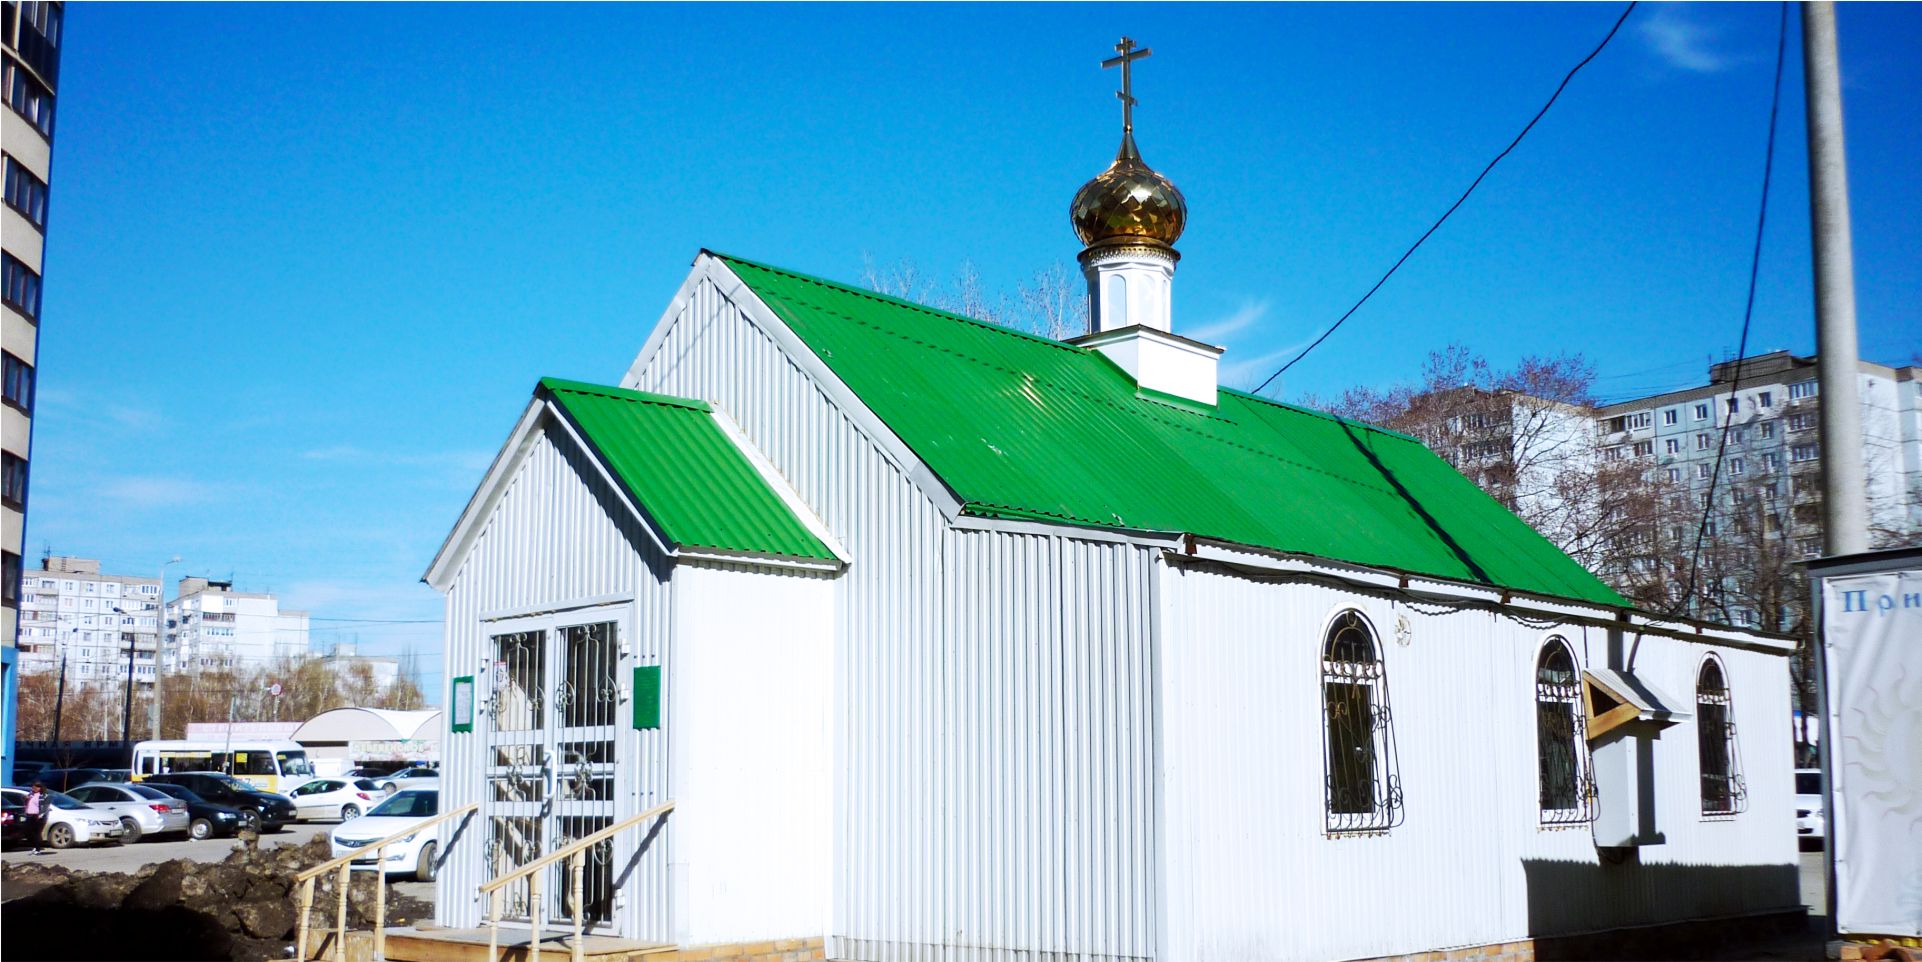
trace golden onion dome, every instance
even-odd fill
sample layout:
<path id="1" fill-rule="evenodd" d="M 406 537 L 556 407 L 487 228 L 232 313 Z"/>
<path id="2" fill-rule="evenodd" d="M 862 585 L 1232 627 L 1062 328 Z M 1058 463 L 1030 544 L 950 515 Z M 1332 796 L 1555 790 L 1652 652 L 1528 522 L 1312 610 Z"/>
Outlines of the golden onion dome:
<path id="1" fill-rule="evenodd" d="M 1129 131 L 1125 133 L 1114 163 L 1079 189 L 1071 205 L 1071 218 L 1078 236 L 1087 247 L 1139 244 L 1170 248 L 1183 232 L 1187 214 L 1184 197 L 1171 181 L 1144 163 Z"/>

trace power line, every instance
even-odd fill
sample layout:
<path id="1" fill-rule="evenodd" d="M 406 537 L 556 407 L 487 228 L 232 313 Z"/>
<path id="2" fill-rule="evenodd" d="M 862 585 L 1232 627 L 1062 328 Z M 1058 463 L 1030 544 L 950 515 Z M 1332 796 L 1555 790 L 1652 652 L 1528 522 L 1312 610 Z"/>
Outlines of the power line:
<path id="1" fill-rule="evenodd" d="M 1699 563 L 1703 544 L 1713 511 L 1730 432 L 1734 424 L 1734 417 L 1754 305 L 1770 188 L 1785 55 L 1788 3 L 1784 0 L 1780 6 L 1777 56 L 1772 94 L 1761 194 L 1743 318 L 1724 416 L 1727 420 L 1723 424 L 1694 542 L 1684 591 L 1678 596 L 1668 612 L 1673 615 L 1685 607 L 1692 598 L 1699 572 Z"/>
<path id="2" fill-rule="evenodd" d="M 1577 73 L 1598 55 L 1609 43 L 1637 5 L 1638 0 L 1631 0 L 1600 43 L 1568 71 L 1552 95 L 1510 143 L 1486 165 L 1469 186 L 1441 216 L 1416 240 L 1367 292 L 1324 332 L 1255 388 L 1254 393 L 1259 394 L 1274 380 L 1302 359 L 1335 332 L 1343 323 L 1366 303 L 1413 254 L 1467 199 L 1499 162 L 1515 149 L 1558 99 Z"/>

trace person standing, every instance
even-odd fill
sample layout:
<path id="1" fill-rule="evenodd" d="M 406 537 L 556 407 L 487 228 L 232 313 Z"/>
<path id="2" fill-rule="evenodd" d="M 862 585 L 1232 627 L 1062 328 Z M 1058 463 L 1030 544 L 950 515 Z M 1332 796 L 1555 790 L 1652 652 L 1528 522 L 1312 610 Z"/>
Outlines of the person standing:
<path id="1" fill-rule="evenodd" d="M 25 829 L 33 843 L 33 855 L 44 854 L 41 846 L 48 800 L 44 783 L 36 781 L 28 794 L 24 807 Z"/>

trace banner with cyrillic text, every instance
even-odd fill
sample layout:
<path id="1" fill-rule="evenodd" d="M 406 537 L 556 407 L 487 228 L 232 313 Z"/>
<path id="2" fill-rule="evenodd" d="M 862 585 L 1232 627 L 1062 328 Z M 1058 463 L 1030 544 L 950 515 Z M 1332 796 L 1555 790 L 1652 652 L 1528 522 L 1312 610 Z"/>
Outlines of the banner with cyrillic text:
<path id="1" fill-rule="evenodd" d="M 1835 865 L 1836 928 L 1844 934 L 1922 936 L 1922 571 L 1902 571 L 1827 579 L 1822 590 L 1831 793 L 1828 834 Z"/>

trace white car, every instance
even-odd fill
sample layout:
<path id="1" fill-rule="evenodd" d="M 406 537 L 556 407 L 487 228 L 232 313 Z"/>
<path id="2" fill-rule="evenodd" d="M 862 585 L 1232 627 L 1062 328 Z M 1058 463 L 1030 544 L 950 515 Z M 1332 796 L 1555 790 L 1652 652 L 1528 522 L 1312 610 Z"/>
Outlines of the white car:
<path id="1" fill-rule="evenodd" d="M 113 813 L 118 817 L 124 830 L 122 842 L 134 843 L 144 836 L 188 832 L 190 816 L 185 803 L 164 793 L 142 785 L 125 783 L 91 782 L 72 789 L 65 793 L 86 805 Z"/>
<path id="2" fill-rule="evenodd" d="M 308 782 L 288 793 L 296 806 L 296 820 L 336 819 L 347 821 L 358 817 L 373 807 L 383 796 L 382 790 L 369 779 L 323 778 Z"/>
<path id="3" fill-rule="evenodd" d="M 113 813 L 91 807 L 62 793 L 48 791 L 46 795 L 48 806 L 43 832 L 44 841 L 53 848 L 62 849 L 73 846 L 107 842 L 118 844 L 125 832 L 124 826 Z M 29 792 L 21 789 L 0 789 L 11 803 L 24 806 Z"/>
<path id="4" fill-rule="evenodd" d="M 438 814 L 438 789 L 406 789 L 395 793 L 363 817 L 344 822 L 330 833 L 333 857 L 338 857 L 424 821 Z M 411 873 L 418 881 L 433 881 L 437 873 L 437 846 L 433 829 L 397 839 L 388 846 L 385 863 L 379 867 L 383 874 L 396 872 Z M 377 852 L 370 852 L 354 860 L 356 866 L 374 867 Z"/>
<path id="5" fill-rule="evenodd" d="M 389 776 L 372 780 L 385 792 L 392 793 L 401 790 L 426 788 L 438 790 L 439 770 L 430 768 L 410 768 L 396 772 Z"/>
<path id="6" fill-rule="evenodd" d="M 1798 838 L 1809 839 L 1825 844 L 1826 822 L 1823 800 L 1823 777 L 1820 769 L 1797 769 L 1795 775 L 1796 823 Z"/>

